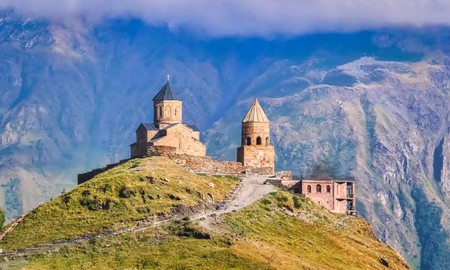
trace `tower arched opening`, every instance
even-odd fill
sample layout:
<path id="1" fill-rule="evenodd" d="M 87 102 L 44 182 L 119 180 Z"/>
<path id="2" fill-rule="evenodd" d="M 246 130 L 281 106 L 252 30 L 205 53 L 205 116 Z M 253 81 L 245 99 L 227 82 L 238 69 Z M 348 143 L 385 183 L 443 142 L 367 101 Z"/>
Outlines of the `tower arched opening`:
<path id="1" fill-rule="evenodd" d="M 262 145 L 262 141 L 261 137 L 258 136 L 256 140 L 256 144 L 258 145 Z"/>

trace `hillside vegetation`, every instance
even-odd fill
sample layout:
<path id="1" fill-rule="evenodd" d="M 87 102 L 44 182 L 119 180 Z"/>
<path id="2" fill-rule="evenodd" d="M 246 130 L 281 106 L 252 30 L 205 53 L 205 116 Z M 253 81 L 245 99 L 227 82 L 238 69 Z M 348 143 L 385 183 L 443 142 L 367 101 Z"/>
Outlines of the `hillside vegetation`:
<path id="1" fill-rule="evenodd" d="M 49 253 L 45 252 L 31 256 L 28 261 L 21 261 L 26 269 L 60 269 L 64 268 L 79 269 L 389 269 L 410 269 L 402 258 L 391 248 L 375 239 L 368 223 L 363 219 L 332 214 L 308 200 L 280 191 L 271 194 L 245 209 L 208 220 L 192 221 L 186 218 L 158 228 L 153 228 L 137 233 L 129 233 L 65 247 Z"/>
<path id="2" fill-rule="evenodd" d="M 0 267 L 15 267 L 23 269 L 388 269 L 410 269 L 397 252 L 374 237 L 369 224 L 365 220 L 349 216 L 333 214 L 308 199 L 296 196 L 284 191 L 270 193 L 248 207 L 219 216 L 213 214 L 197 220 L 182 216 L 162 225 L 135 232 L 126 232 L 52 248 L 42 249 L 25 257 L 12 257 L 9 261 L 1 263 Z M 222 200 L 238 181 L 232 178 L 204 176 L 192 174 L 165 158 L 153 157 L 144 159 L 133 160 L 106 172 L 51 201 L 42 205 L 30 214 L 1 242 L 2 248 L 17 249 L 85 234 L 90 234 L 134 224 L 150 215 L 161 213 L 169 213 L 180 204 L 187 205 L 207 204 L 208 193 L 216 200 Z"/>
<path id="3" fill-rule="evenodd" d="M 0 247 L 7 250 L 27 247 L 31 247 L 37 244 L 48 243 L 65 239 L 115 230 L 130 225 L 134 225 L 138 222 L 166 216 L 175 211 L 181 212 L 189 206 L 205 206 L 224 199 L 229 191 L 235 187 L 238 182 L 236 178 L 197 175 L 189 172 L 177 165 L 172 161 L 163 157 L 150 157 L 143 159 L 134 159 L 105 172 L 54 199 L 49 202 L 43 204 L 28 214 L 22 222 L 0 242 Z"/>

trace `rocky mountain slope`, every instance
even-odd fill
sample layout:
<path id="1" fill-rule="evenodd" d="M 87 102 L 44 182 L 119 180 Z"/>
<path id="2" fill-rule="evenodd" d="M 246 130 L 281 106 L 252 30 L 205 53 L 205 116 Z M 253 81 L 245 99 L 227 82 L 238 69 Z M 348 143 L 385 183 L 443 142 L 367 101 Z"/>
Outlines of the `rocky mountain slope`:
<path id="1" fill-rule="evenodd" d="M 369 224 L 364 219 L 343 215 L 333 214 L 309 200 L 283 191 L 267 193 L 246 207 L 223 214 L 221 207 L 217 210 L 208 206 L 221 201 L 239 181 L 234 178 L 202 176 L 191 173 L 166 158 L 155 157 L 130 161 L 106 172 L 41 206 L 26 216 L 0 243 L 4 253 L 0 255 L 9 257 L 0 267 L 18 267 L 25 269 L 55 268 L 112 269 L 134 268 L 141 269 L 172 269 L 176 268 L 215 269 L 289 269 L 301 267 L 307 269 L 410 269 L 397 252 L 374 237 Z M 234 197 L 239 200 L 248 196 L 244 186 L 252 183 L 251 176 L 243 179 Z M 198 220 L 195 214 L 210 211 L 208 215 Z M 127 228 L 117 233 L 104 234 L 119 227 Z M 145 228 L 140 224 L 149 222 L 155 225 Z M 234 208 L 234 199 L 224 208 Z M 20 250 L 12 255 L 5 255 L 14 250 Z M 164 223 L 155 221 L 164 218 Z M 260 183 L 260 187 L 271 187 Z"/>
<path id="2" fill-rule="evenodd" d="M 220 159 L 233 159 L 239 142 L 239 124 L 253 97 L 258 97 L 272 122 L 272 134 L 277 153 L 277 169 L 291 169 L 298 175 L 310 175 L 318 172 L 336 176 L 356 176 L 359 198 L 358 211 L 369 220 L 378 236 L 401 252 L 415 268 L 438 269 L 450 260 L 449 235 L 450 228 L 449 211 L 450 165 L 449 104 L 450 38 L 448 29 L 439 28 L 420 30 L 398 29 L 340 35 L 332 34 L 268 40 L 253 38 L 206 39 L 181 32 L 173 33 L 161 28 L 154 28 L 134 20 L 110 21 L 94 26 L 76 18 L 50 22 L 6 12 L 0 14 L 0 193 L 9 220 L 74 186 L 77 173 L 128 157 L 128 145 L 134 141 L 134 130 L 140 122 L 151 120 L 151 99 L 164 81 L 165 75 L 170 73 L 173 85 L 184 100 L 184 119 L 201 127 L 210 155 Z"/>
<path id="3" fill-rule="evenodd" d="M 337 76 L 352 78 L 351 85 L 333 85 L 320 83 L 309 86 L 299 92 L 282 97 L 268 97 L 260 100 L 272 119 L 273 142 L 277 147 L 277 166 L 281 169 L 293 168 L 297 174 L 314 175 L 318 170 L 333 176 L 344 177 L 350 175 L 357 177 L 358 201 L 357 210 L 371 221 L 382 239 L 409 254 L 409 260 L 413 262 L 420 252 L 419 246 L 422 242 L 422 254 L 426 253 L 442 264 L 448 259 L 450 247 L 446 239 L 439 250 L 443 250 L 442 254 L 429 246 L 429 240 L 434 241 L 442 237 L 447 238 L 449 226 L 450 178 L 446 177 L 443 161 L 449 158 L 450 153 L 444 144 L 450 140 L 449 125 L 450 92 L 448 79 L 450 74 L 443 58 L 441 64 L 424 61 L 409 63 L 381 61 L 365 57 L 336 68 L 323 76 L 333 73 Z M 226 137 L 239 127 L 239 123 L 229 124 L 239 116 L 229 113 L 209 131 L 211 142 L 219 142 L 218 147 L 224 154 L 233 152 L 230 146 L 239 139 L 239 135 Z M 434 213 L 436 217 L 421 217 L 420 211 Z M 422 232 L 429 231 L 423 236 L 420 232 L 420 226 L 430 226 Z M 295 66 L 286 65 L 284 70 L 297 70 Z M 379 81 L 375 84 L 370 76 L 378 76 Z M 248 101 L 236 106 L 246 108 Z M 282 88 L 285 80 L 274 88 Z M 426 269 L 434 269 L 435 266 L 422 266 Z M 301 74 L 297 80 L 307 80 Z M 430 218 L 438 223 L 429 223 Z M 230 112 L 239 111 L 234 107 Z"/>

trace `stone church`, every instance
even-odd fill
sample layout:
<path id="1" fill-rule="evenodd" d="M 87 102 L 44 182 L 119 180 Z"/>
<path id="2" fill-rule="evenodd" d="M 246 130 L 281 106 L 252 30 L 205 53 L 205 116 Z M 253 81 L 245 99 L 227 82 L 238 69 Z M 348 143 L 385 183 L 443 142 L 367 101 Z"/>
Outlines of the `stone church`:
<path id="1" fill-rule="evenodd" d="M 270 122 L 256 98 L 242 121 L 241 145 L 237 150 L 237 161 L 242 163 L 243 166 L 261 169 L 267 173 L 264 174 L 273 174 L 275 165 L 275 151 L 273 146 L 270 141 Z"/>
<path id="2" fill-rule="evenodd" d="M 165 84 L 153 99 L 153 107 L 154 111 L 153 118 L 153 123 L 141 123 L 136 131 L 136 142 L 130 145 L 131 154 L 131 158 L 142 157 L 142 156 L 166 153 L 177 154 L 184 154 L 194 156 L 206 156 L 206 145 L 200 141 L 200 132 L 198 128 L 193 125 L 189 125 L 182 122 L 183 109 L 182 105 L 182 101 L 170 84 L 169 75 Z"/>

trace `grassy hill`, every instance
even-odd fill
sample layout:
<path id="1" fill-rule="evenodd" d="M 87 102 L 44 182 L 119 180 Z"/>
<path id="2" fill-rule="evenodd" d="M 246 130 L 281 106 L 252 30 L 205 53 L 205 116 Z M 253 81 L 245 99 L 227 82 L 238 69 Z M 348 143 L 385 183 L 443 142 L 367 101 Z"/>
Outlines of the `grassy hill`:
<path id="1" fill-rule="evenodd" d="M 129 232 L 71 244 L 66 246 L 40 251 L 25 258 L 21 257 L 0 265 L 10 267 L 15 266 L 22 269 L 388 269 L 410 269 L 394 249 L 376 240 L 369 225 L 364 219 L 334 214 L 306 199 L 280 190 L 267 195 L 255 203 L 243 209 L 219 216 L 214 215 L 198 220 L 182 219 L 137 232 Z M 222 199 L 238 183 L 236 179 L 194 175 L 186 171 L 165 158 L 155 157 L 139 160 L 134 160 L 107 172 L 42 206 L 30 215 L 0 244 L 5 249 L 19 248 L 100 231 L 132 224 L 150 214 L 168 213 L 180 204 L 190 205 L 205 204 L 209 193 L 217 200 Z M 87 190 L 91 193 L 88 198 L 104 201 L 108 198 L 115 201 L 110 207 L 92 207 L 85 203 L 83 193 Z M 122 198 L 121 191 L 124 186 L 135 195 Z M 145 196 L 160 197 L 161 200 L 142 199 L 141 190 L 145 191 Z M 149 214 L 138 211 L 144 205 L 150 209 Z M 109 183 L 112 187 L 106 193 L 103 187 Z M 173 196 L 180 197 L 174 204 Z M 150 177 L 158 181 L 149 182 Z"/>
<path id="2" fill-rule="evenodd" d="M 151 157 L 143 159 L 135 159 L 101 174 L 89 181 L 78 186 L 74 189 L 40 206 L 34 210 L 9 234 L 0 243 L 0 248 L 7 250 L 33 246 L 37 244 L 50 243 L 54 241 L 115 230 L 157 217 L 170 215 L 174 211 L 181 210 L 190 206 L 202 206 L 223 200 L 229 191 L 235 187 L 238 182 L 236 178 L 206 176 L 190 173 L 166 158 L 160 157 Z"/>

